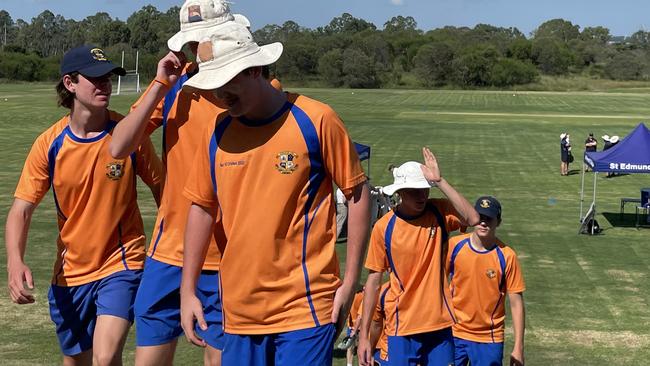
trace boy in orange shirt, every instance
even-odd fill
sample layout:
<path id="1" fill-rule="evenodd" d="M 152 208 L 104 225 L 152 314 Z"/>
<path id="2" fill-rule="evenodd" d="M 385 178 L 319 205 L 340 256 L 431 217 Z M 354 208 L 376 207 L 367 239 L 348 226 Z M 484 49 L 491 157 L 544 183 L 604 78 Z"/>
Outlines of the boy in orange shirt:
<path id="1" fill-rule="evenodd" d="M 510 303 L 515 339 L 513 352 L 510 357 L 510 365 L 524 365 L 524 338 L 525 320 L 523 294 L 525 286 L 519 263 L 514 251 L 496 237 L 496 230 L 501 222 L 501 205 L 495 197 L 485 196 L 477 200 L 475 207 L 480 216 L 480 223 L 476 225 L 472 233 L 454 237 L 450 241 L 448 256 L 448 265 L 451 282 L 450 286 L 453 304 L 458 323 L 453 325 L 453 331 L 455 346 L 455 366 L 476 365 L 502 365 L 505 313 L 505 295 L 507 294 Z"/>
<path id="2" fill-rule="evenodd" d="M 108 365 L 121 364 L 123 346 L 133 319 L 133 305 L 142 274 L 145 239 L 142 221 L 137 203 L 136 174 L 150 187 L 157 201 L 163 169 L 148 137 L 139 149 L 121 159 L 112 158 L 108 148 L 116 125 L 123 117 L 108 109 L 112 89 L 111 74 L 124 75 L 125 71 L 108 60 L 101 49 L 91 46 L 81 46 L 66 52 L 61 65 L 61 79 L 57 87 L 60 106 L 70 109 L 70 113 L 49 128 L 36 139 L 26 160 L 15 194 L 15 200 L 7 217 L 6 236 L 8 283 L 12 300 L 19 304 L 33 303 L 35 299 L 30 290 L 35 286 L 31 272 L 24 262 L 29 226 L 33 212 L 51 187 L 58 220 L 57 254 L 48 295 L 51 319 L 55 323 L 64 365 Z"/>
<path id="3" fill-rule="evenodd" d="M 217 0 L 187 0 L 180 9 L 181 30 L 168 40 L 169 53 L 159 61 L 156 77 L 145 92 L 132 107 L 131 112 L 116 129 L 111 151 L 117 157 L 127 155 L 139 142 L 142 136 L 146 136 L 162 128 L 162 152 L 165 169 L 165 182 L 160 206 L 149 247 L 142 281 L 135 304 L 136 326 L 136 362 L 137 366 L 172 364 L 178 337 L 182 334 L 181 319 L 180 289 L 183 263 L 183 238 L 191 201 L 184 197 L 182 192 L 204 129 L 213 124 L 218 115 L 224 111 L 218 104 L 217 99 L 212 93 L 196 90 L 183 89 L 183 85 L 198 74 L 198 63 L 186 61 L 181 49 L 186 44 L 196 57 L 197 45 L 207 30 L 236 20 L 227 3 Z M 197 326 L 195 330 L 201 338 L 199 345 L 205 348 L 204 365 L 219 365 L 223 339 L 222 320 L 218 273 L 221 254 L 220 250 L 225 244 L 222 230 L 215 224 L 204 254 L 205 260 L 201 269 L 197 293 L 204 309 L 206 325 L 204 330 Z"/>
<path id="4" fill-rule="evenodd" d="M 389 196 L 396 192 L 400 195 L 401 203 L 377 222 L 372 231 L 366 264 L 369 274 L 365 287 L 362 326 L 360 333 L 359 356 L 361 365 L 370 365 L 373 350 L 369 340 L 370 323 L 377 301 L 383 272 L 390 271 L 390 288 L 386 296 L 386 319 L 388 338 L 388 365 L 419 365 L 426 366 L 439 365 L 446 366 L 453 361 L 454 354 L 451 327 L 455 320 L 451 306 L 444 265 L 448 233 L 459 229 L 461 225 L 475 225 L 479 218 L 472 205 L 441 176 L 436 159 L 429 149 L 423 148 L 424 165 L 413 161 L 407 162 L 393 170 L 394 183 L 382 189 Z M 437 186 L 448 199 L 428 199 L 431 186 Z"/>
<path id="5" fill-rule="evenodd" d="M 205 133 L 184 192 L 192 202 L 186 227 L 183 279 L 181 290 L 183 314 L 192 314 L 182 320 L 184 329 L 191 331 L 195 317 L 203 325 L 201 306 L 195 295 L 196 278 L 217 207 L 228 241 L 220 264 L 225 336 L 222 358 L 224 365 L 331 365 L 333 342 L 337 332 L 335 325 L 343 326 L 357 286 L 369 223 L 369 195 L 365 176 L 354 147 L 341 120 L 329 106 L 301 95 L 277 91 L 261 74 L 261 67 L 276 62 L 283 51 L 280 42 L 258 47 L 245 25 L 229 23 L 209 32 L 197 48 L 200 61 L 199 72 L 185 86 L 213 91 L 229 108 Z M 351 231 L 348 236 L 345 276 L 341 280 L 335 248 L 336 234 L 333 182 L 341 189 L 348 200 Z"/>

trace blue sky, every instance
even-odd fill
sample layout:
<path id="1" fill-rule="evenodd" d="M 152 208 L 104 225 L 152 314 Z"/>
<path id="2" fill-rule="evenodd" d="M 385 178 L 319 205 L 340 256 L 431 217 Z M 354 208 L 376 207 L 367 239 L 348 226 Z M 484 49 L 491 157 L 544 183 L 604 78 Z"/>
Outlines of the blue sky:
<path id="1" fill-rule="evenodd" d="M 292 20 L 303 26 L 312 28 L 325 25 L 334 17 L 346 12 L 382 27 L 384 22 L 396 15 L 413 16 L 421 29 L 427 30 L 447 25 L 472 27 L 480 22 L 505 27 L 515 26 L 527 35 L 543 22 L 555 18 L 563 18 L 583 27 L 601 25 L 609 28 L 613 35 L 629 35 L 640 29 L 650 30 L 650 0 L 620 0 L 616 1 L 594 0 L 232 0 L 232 10 L 248 16 L 252 23 L 252 28 L 256 29 L 268 24 L 281 24 L 285 21 Z M 124 21 L 133 12 L 150 2 L 160 10 L 166 10 L 173 5 L 182 4 L 181 0 L 0 0 L 0 8 L 8 11 L 14 19 L 22 18 L 28 21 L 44 10 L 48 9 L 67 18 L 82 19 L 99 11 L 104 11 Z"/>

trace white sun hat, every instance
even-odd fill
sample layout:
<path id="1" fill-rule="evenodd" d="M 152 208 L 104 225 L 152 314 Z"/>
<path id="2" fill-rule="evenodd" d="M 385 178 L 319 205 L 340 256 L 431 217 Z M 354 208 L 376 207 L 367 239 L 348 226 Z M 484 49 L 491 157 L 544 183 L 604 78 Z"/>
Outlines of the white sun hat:
<path id="1" fill-rule="evenodd" d="M 609 141 L 612 143 L 617 143 L 619 140 L 620 139 L 619 136 L 615 136 L 617 135 L 613 136 L 612 136 Z"/>
<path id="2" fill-rule="evenodd" d="M 409 161 L 394 169 L 393 170 L 394 183 L 383 188 L 383 192 L 388 195 L 392 195 L 396 192 L 402 189 L 409 188 L 417 189 L 430 188 L 432 187 L 426 179 L 422 171 L 421 165 L 419 162 Z"/>
<path id="3" fill-rule="evenodd" d="M 180 10 L 180 31 L 170 38 L 167 43 L 169 49 L 176 52 L 180 51 L 185 44 L 189 42 L 198 42 L 202 39 L 209 28 L 235 19 L 229 8 L 228 2 L 220 0 L 187 0 L 182 6 Z"/>
<path id="4" fill-rule="evenodd" d="M 610 136 L 608 135 L 603 135 L 602 138 L 604 141 L 610 141 Z"/>
<path id="5" fill-rule="evenodd" d="M 184 84 L 184 86 L 207 90 L 214 90 L 224 85 L 242 71 L 251 67 L 268 65 L 276 62 L 281 56 L 283 49 L 282 44 L 278 42 L 262 46 L 257 45 L 247 27 L 234 21 L 230 21 L 211 28 L 200 42 L 198 47 L 197 58 L 199 65 L 199 72 Z"/>
<path id="6" fill-rule="evenodd" d="M 563 139 L 568 135 L 566 133 L 562 133 L 560 136 L 561 139 Z"/>
<path id="7" fill-rule="evenodd" d="M 251 24 L 248 18 L 242 14 L 233 14 L 234 20 L 236 22 L 250 29 L 251 25 Z"/>

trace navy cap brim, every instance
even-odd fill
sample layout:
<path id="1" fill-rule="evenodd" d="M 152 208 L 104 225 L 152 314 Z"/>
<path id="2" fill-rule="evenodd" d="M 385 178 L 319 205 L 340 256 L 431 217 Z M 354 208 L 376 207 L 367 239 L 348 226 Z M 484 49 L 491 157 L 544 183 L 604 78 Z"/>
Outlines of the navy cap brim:
<path id="1" fill-rule="evenodd" d="M 480 207 L 475 207 L 476 211 L 480 214 L 478 215 L 483 215 L 492 218 L 498 218 L 499 214 L 498 210 L 493 208 L 487 208 L 487 209 Z"/>
<path id="2" fill-rule="evenodd" d="M 126 75 L 126 71 L 124 68 L 116 66 L 111 62 L 103 62 L 101 63 L 77 70 L 76 71 L 85 76 L 90 77 L 100 77 L 110 73 L 113 73 L 117 75 L 122 76 Z"/>

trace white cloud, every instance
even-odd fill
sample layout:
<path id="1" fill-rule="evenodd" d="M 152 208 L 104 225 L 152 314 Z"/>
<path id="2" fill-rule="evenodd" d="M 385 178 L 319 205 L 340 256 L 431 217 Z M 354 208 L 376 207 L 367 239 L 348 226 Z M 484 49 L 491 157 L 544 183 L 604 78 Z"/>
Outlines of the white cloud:
<path id="1" fill-rule="evenodd" d="M 404 0 L 390 0 L 391 3 L 396 6 L 400 6 L 404 4 Z"/>

